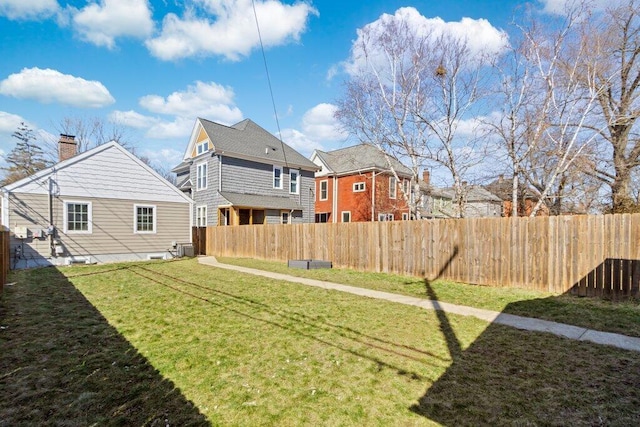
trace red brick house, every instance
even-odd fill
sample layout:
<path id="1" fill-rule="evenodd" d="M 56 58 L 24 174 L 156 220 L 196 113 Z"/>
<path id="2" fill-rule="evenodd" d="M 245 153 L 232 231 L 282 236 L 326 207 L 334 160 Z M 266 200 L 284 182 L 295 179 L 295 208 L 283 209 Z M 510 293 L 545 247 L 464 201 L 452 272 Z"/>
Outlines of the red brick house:
<path id="1" fill-rule="evenodd" d="M 394 159 L 387 160 L 386 156 L 375 147 L 363 144 L 327 152 L 315 150 L 310 160 L 320 167 L 320 171 L 315 173 L 315 222 L 352 222 L 398 220 L 409 219 L 409 207 L 405 201 L 403 187 L 408 195 L 410 190 L 411 170 Z M 390 164 L 396 172 L 398 179 L 393 174 Z"/>

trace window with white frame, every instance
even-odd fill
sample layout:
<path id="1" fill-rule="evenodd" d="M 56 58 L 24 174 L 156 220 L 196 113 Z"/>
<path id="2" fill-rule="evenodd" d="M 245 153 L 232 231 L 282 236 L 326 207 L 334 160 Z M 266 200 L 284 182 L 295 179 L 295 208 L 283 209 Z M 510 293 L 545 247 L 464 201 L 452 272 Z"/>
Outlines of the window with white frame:
<path id="1" fill-rule="evenodd" d="M 351 212 L 349 211 L 343 211 L 342 214 L 342 222 L 345 223 L 351 222 Z"/>
<path id="2" fill-rule="evenodd" d="M 91 202 L 77 201 L 65 201 L 64 206 L 64 233 L 81 233 L 88 234 L 92 233 L 92 206 Z"/>
<path id="3" fill-rule="evenodd" d="M 196 226 L 199 227 L 203 227 L 207 226 L 207 208 L 206 204 L 201 206 L 197 206 L 196 209 Z"/>
<path id="4" fill-rule="evenodd" d="M 405 179 L 404 178 L 402 182 L 404 195 L 405 195 L 408 197 L 410 196 L 411 188 L 410 184 L 410 180 Z"/>
<path id="5" fill-rule="evenodd" d="M 315 216 L 315 222 L 318 223 L 327 223 L 329 219 L 329 213 L 316 213 Z"/>
<path id="6" fill-rule="evenodd" d="M 208 139 L 197 144 L 196 152 L 198 156 L 199 155 L 202 154 L 208 151 L 209 147 L 209 143 Z"/>
<path id="7" fill-rule="evenodd" d="M 402 220 L 409 220 L 409 213 L 402 213 Z"/>
<path id="8" fill-rule="evenodd" d="M 281 189 L 283 188 L 282 177 L 282 167 L 278 166 L 273 166 L 273 188 L 277 189 Z"/>
<path id="9" fill-rule="evenodd" d="M 365 182 L 357 182 L 353 184 L 353 192 L 364 192 L 366 187 L 365 184 Z"/>
<path id="10" fill-rule="evenodd" d="M 299 185 L 300 175 L 298 170 L 290 170 L 290 187 L 289 192 L 292 194 L 299 194 Z"/>
<path id="11" fill-rule="evenodd" d="M 397 195 L 397 182 L 395 177 L 390 175 L 389 180 L 389 198 L 392 199 L 396 199 Z"/>
<path id="12" fill-rule="evenodd" d="M 156 233 L 156 206 L 152 205 L 134 205 L 134 233 Z"/>
<path id="13" fill-rule="evenodd" d="M 196 183 L 197 181 L 196 188 L 198 190 L 202 190 L 207 188 L 207 170 L 208 170 L 206 161 L 197 165 L 196 176 Z"/>
<path id="14" fill-rule="evenodd" d="M 328 199 L 328 180 L 324 180 L 320 182 L 319 200 L 323 201 Z"/>

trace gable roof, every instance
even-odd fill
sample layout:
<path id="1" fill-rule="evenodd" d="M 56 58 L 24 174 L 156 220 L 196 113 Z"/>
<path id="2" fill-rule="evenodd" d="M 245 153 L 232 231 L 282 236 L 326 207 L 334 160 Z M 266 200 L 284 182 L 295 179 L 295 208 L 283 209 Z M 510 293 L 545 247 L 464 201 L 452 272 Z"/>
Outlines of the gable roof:
<path id="1" fill-rule="evenodd" d="M 77 193 L 70 195 L 81 196 L 84 192 L 93 197 L 117 198 L 122 189 L 113 187 L 114 175 L 120 176 L 130 172 L 111 170 L 104 160 L 118 158 L 128 160 L 135 170 L 140 172 L 140 176 L 128 177 L 128 181 L 144 179 L 146 183 L 156 183 L 159 185 L 152 191 L 146 191 L 143 200 L 153 200 L 157 197 L 168 198 L 193 203 L 191 199 L 150 167 L 115 141 L 111 141 L 72 157 L 1 188 L 8 193 L 25 191 L 39 193 L 49 193 L 48 184 L 45 189 L 44 181 L 51 176 L 55 176 L 57 181 L 65 181 L 64 195 L 68 195 L 69 191 Z M 77 176 L 75 167 L 83 163 L 90 165 L 90 169 L 93 173 L 91 177 Z M 99 186 L 94 185 L 99 182 Z"/>
<path id="2" fill-rule="evenodd" d="M 368 170 L 390 171 L 389 162 L 398 175 L 411 177 L 413 175 L 411 170 L 396 159 L 390 156 L 388 162 L 385 154 L 375 147 L 367 144 L 361 144 L 353 146 L 327 152 L 315 150 L 311 158 L 317 158 L 327 167 L 330 172 L 340 175 L 344 175 L 356 173 Z"/>
<path id="3" fill-rule="evenodd" d="M 227 126 L 198 117 L 184 157 L 185 161 L 189 158 L 195 144 L 200 125 L 204 130 L 213 146 L 214 153 L 269 164 L 274 164 L 313 171 L 318 169 L 317 165 L 261 127 L 249 119 L 244 120 L 231 126 Z"/>

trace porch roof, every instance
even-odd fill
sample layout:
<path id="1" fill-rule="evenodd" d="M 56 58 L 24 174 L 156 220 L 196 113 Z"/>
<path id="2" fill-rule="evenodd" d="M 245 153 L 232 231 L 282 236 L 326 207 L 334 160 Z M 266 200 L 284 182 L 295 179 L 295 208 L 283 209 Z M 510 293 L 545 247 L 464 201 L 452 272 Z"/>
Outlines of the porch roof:
<path id="1" fill-rule="evenodd" d="M 228 201 L 231 206 L 253 208 L 272 209 L 301 210 L 302 206 L 292 199 L 285 197 L 259 195 L 255 194 L 238 193 L 225 191 L 221 191 L 220 194 L 224 199 Z"/>

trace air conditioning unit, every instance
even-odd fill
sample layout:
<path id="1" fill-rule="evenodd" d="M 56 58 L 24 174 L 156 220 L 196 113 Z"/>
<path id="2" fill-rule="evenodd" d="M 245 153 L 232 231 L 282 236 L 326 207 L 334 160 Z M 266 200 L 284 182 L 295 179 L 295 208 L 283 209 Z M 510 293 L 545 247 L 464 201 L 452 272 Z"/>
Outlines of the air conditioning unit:
<path id="1" fill-rule="evenodd" d="M 28 228 L 25 226 L 18 226 L 14 228 L 14 234 L 15 238 L 20 239 L 27 239 L 28 237 Z"/>

